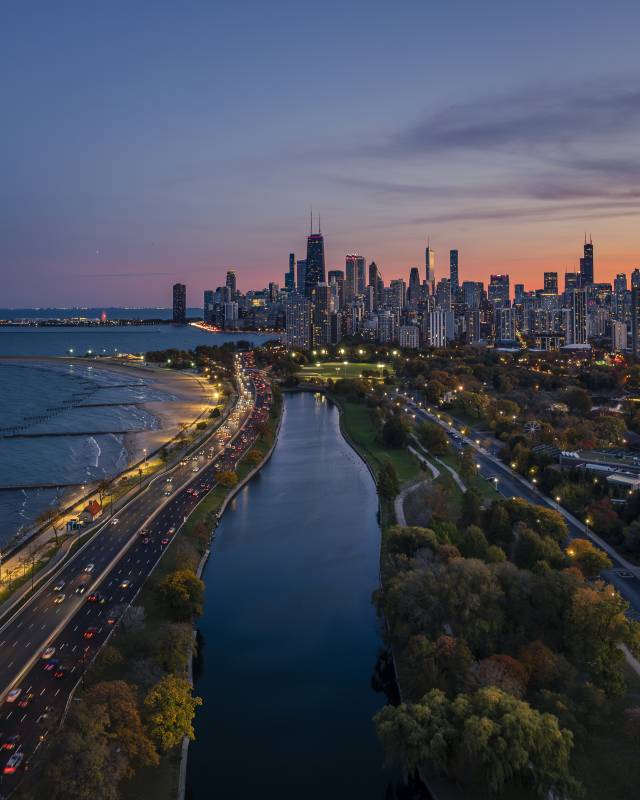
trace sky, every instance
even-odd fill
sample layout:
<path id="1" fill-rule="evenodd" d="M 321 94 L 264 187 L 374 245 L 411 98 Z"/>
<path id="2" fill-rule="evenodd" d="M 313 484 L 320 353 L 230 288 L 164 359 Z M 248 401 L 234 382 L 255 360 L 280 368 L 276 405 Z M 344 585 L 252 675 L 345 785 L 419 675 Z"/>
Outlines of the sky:
<path id="1" fill-rule="evenodd" d="M 640 265 L 640 65 L 637 54 L 640 5 L 635 2 L 458 0 L 286 2 L 282 0 L 93 2 L 6 0 L 0 12 L 0 96 L 2 100 L 0 206 L 0 306 L 169 305 L 173 281 L 186 282 L 189 305 L 201 305 L 202 290 L 223 284 L 226 269 L 235 268 L 242 291 L 282 281 L 290 252 L 303 259 L 310 209 L 321 215 L 328 268 L 343 268 L 346 252 L 358 252 L 377 263 L 385 280 L 407 276 L 412 265 L 423 269 L 427 236 L 436 252 L 436 277 L 448 274 L 448 249 L 460 249 L 460 280 L 488 280 L 489 272 L 506 272 L 529 288 L 541 287 L 543 270 L 576 271 L 585 233 L 593 236 L 597 282 Z"/>

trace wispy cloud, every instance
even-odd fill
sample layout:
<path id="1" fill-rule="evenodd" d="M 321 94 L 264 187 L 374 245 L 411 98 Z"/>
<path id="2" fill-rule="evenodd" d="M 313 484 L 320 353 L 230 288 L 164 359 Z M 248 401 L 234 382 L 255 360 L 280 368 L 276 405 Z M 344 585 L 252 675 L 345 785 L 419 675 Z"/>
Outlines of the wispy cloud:
<path id="1" fill-rule="evenodd" d="M 623 137 L 640 124 L 640 89 L 630 81 L 612 83 L 604 81 L 589 85 L 542 85 L 507 94 L 483 97 L 463 103 L 453 104 L 427 114 L 420 120 L 393 135 L 377 149 L 380 154 L 403 155 L 459 150 L 483 151 L 500 149 L 519 150 L 552 146 L 572 146 L 577 142 L 604 136 Z"/>

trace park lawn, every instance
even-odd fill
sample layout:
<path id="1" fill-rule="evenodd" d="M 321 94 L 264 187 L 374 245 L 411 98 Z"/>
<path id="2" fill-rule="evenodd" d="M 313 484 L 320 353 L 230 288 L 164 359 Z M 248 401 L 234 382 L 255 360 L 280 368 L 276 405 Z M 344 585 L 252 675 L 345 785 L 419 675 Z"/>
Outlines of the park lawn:
<path id="1" fill-rule="evenodd" d="M 370 416 L 370 410 L 362 403 L 339 398 L 337 402 L 342 412 L 342 424 L 345 431 L 359 453 L 370 465 L 377 475 L 386 459 L 393 464 L 401 484 L 414 480 L 420 475 L 420 465 L 414 455 L 404 448 L 388 448 L 379 439 Z"/>
<path id="2" fill-rule="evenodd" d="M 350 362 L 346 363 L 338 361 L 334 362 L 325 362 L 303 366 L 298 374 L 301 380 L 319 380 L 323 382 L 330 378 L 333 380 L 346 379 L 353 379 L 362 377 L 362 370 L 368 370 L 382 378 L 383 369 L 392 375 L 394 371 L 393 365 L 387 364 L 380 370 L 375 363 L 363 362 Z"/>

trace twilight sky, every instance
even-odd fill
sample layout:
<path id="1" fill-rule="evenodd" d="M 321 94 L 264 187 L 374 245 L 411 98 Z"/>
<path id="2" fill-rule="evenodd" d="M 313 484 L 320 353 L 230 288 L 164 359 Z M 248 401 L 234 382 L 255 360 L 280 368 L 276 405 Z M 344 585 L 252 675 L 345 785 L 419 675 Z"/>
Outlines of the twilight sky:
<path id="1" fill-rule="evenodd" d="M 634 0 L 542 0 L 538 2 L 457 0 L 326 0 L 314 4 L 280 0 L 112 2 L 8 0 L 0 13 L 0 72 L 2 177 L 0 181 L 0 307 L 42 305 L 169 305 L 172 281 L 187 282 L 189 306 L 201 304 L 201 290 L 222 284 L 227 267 L 237 268 L 240 289 L 261 288 L 271 279 L 281 283 L 290 250 L 303 258 L 310 206 L 322 216 L 328 268 L 344 266 L 344 253 L 356 251 L 377 262 L 386 281 L 424 264 L 424 241 L 430 233 L 438 277 L 448 270 L 448 249 L 460 248 L 460 279 L 486 280 L 489 271 L 508 271 L 512 281 L 540 287 L 543 269 L 576 270 L 585 231 L 591 232 L 596 249 L 596 281 L 640 265 L 640 66 L 637 47 L 640 7 Z"/>

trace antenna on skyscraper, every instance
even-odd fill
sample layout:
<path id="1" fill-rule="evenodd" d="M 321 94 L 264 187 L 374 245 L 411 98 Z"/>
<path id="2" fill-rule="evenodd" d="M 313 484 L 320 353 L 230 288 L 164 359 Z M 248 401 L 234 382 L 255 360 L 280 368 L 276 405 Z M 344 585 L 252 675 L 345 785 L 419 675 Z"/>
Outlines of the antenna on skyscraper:
<path id="1" fill-rule="evenodd" d="M 321 218 L 319 213 L 318 218 L 318 222 L 319 228 L 318 233 L 320 236 L 321 232 Z"/>
<path id="2" fill-rule="evenodd" d="M 313 215 L 312 208 L 311 206 L 310 215 L 310 235 L 314 234 L 313 233 Z"/>

